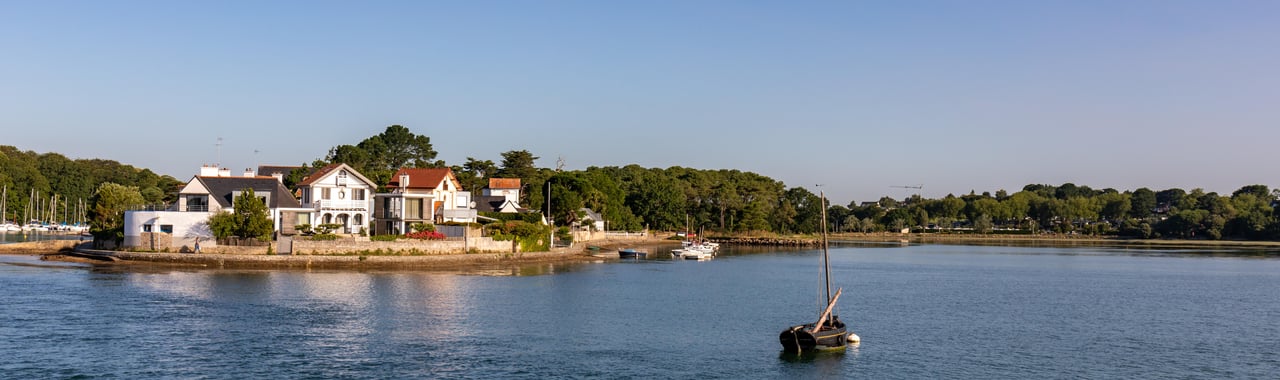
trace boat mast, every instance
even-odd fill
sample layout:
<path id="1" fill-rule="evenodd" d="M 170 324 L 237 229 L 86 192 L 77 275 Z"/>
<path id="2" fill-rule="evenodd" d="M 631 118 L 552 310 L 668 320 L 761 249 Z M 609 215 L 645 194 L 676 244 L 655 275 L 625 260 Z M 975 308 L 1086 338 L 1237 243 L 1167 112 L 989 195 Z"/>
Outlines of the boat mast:
<path id="1" fill-rule="evenodd" d="M 825 196 L 824 192 L 820 191 L 821 209 L 822 207 L 821 215 L 822 241 L 821 241 L 823 257 L 825 281 L 825 289 L 826 301 L 829 305 L 832 302 L 830 286 L 831 285 L 830 276 L 830 267 L 828 253 L 827 226 L 826 218 L 827 219 L 826 211 Z"/>

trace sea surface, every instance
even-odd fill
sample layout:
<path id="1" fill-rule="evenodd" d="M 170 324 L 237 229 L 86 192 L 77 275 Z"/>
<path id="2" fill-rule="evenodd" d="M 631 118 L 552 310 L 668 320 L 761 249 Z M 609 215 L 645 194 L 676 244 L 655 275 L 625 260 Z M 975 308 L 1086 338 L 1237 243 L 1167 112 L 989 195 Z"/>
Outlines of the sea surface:
<path id="1" fill-rule="evenodd" d="M 817 250 L 728 250 L 710 262 L 673 261 L 666 258 L 588 264 L 497 267 L 466 272 L 245 270 L 182 269 L 147 266 L 94 266 L 40 261 L 32 256 L 0 256 L 0 378 L 180 378 L 203 379 L 284 378 L 524 378 L 691 379 L 866 378 L 870 379 L 1109 378 L 1277 378 L 1280 374 L 1280 254 L 1265 251 L 1023 247 L 936 245 L 884 246 L 837 246 L 831 250 L 833 285 L 844 290 L 837 310 L 863 343 L 842 352 L 797 356 L 782 353 L 777 336 L 785 327 L 817 320 L 820 255 Z"/>
<path id="2" fill-rule="evenodd" d="M 80 234 L 60 232 L 20 232 L 0 231 L 0 244 L 14 243 L 34 241 L 51 240 L 87 240 L 92 238 L 86 237 L 82 238 Z"/>

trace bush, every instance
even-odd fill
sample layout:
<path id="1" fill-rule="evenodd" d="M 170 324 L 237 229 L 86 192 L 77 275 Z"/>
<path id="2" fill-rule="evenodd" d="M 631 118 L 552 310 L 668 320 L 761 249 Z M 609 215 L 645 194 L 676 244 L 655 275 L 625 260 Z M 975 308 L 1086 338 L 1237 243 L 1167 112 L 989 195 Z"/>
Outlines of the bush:
<path id="1" fill-rule="evenodd" d="M 431 224 L 423 223 L 415 223 L 410 226 L 412 231 L 417 232 L 435 232 L 435 226 Z"/>
<path id="2" fill-rule="evenodd" d="M 407 238 L 421 240 L 445 240 L 446 236 L 441 233 L 433 231 L 420 231 L 406 234 L 405 237 Z"/>
<path id="3" fill-rule="evenodd" d="M 374 235 L 369 237 L 371 241 L 395 241 L 401 236 L 397 235 Z"/>
<path id="4" fill-rule="evenodd" d="M 333 231 L 344 226 L 341 224 L 328 223 L 330 224 L 321 224 L 315 227 L 315 232 L 318 234 L 332 234 Z"/>
<path id="5" fill-rule="evenodd" d="M 337 234 L 327 233 L 320 233 L 312 236 L 310 239 L 320 241 L 330 241 L 337 240 L 338 238 Z"/>

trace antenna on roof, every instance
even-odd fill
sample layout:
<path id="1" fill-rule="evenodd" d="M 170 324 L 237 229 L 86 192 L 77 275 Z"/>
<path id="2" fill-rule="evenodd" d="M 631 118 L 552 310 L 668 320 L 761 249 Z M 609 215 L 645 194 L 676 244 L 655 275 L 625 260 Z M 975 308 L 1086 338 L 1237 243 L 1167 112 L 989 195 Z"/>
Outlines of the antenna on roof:
<path id="1" fill-rule="evenodd" d="M 223 138 L 221 137 L 217 137 L 215 146 L 216 146 L 217 157 L 217 161 L 214 166 L 220 166 L 221 158 L 220 153 L 221 147 L 223 143 Z"/>

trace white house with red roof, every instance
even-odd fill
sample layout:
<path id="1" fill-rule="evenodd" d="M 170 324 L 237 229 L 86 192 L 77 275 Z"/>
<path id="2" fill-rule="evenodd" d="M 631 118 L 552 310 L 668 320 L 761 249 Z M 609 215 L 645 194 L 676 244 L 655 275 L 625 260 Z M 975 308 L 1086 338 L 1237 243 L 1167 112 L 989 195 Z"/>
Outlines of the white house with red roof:
<path id="1" fill-rule="evenodd" d="M 307 216 L 300 215 L 297 224 L 309 224 L 316 226 L 323 224 L 337 224 L 341 225 L 334 233 L 359 233 L 362 228 L 366 228 L 372 217 L 374 193 L 377 185 L 345 163 L 335 163 L 317 169 L 312 173 L 301 180 L 296 186 L 301 200 L 302 207 L 314 210 Z"/>
<path id="2" fill-rule="evenodd" d="M 416 223 L 475 222 L 476 216 L 470 193 L 463 190 L 452 170 L 448 168 L 403 168 L 393 174 L 387 186 L 388 193 L 379 193 L 374 195 L 374 234 L 403 234 L 411 231 L 410 226 Z"/>

